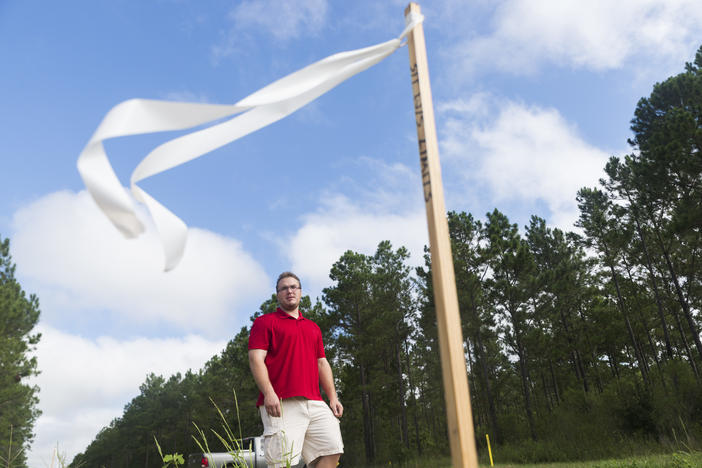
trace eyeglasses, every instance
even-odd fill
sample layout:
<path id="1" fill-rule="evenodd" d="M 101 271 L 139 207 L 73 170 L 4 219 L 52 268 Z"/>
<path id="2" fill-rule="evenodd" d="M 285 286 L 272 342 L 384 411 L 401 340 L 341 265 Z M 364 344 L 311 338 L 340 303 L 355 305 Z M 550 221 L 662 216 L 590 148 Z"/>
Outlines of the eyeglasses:
<path id="1" fill-rule="evenodd" d="M 301 289 L 301 287 L 296 285 L 292 285 L 290 286 L 282 287 L 278 289 L 278 292 L 284 292 L 288 290 L 292 291 L 290 292 L 295 292 L 296 290 Z"/>

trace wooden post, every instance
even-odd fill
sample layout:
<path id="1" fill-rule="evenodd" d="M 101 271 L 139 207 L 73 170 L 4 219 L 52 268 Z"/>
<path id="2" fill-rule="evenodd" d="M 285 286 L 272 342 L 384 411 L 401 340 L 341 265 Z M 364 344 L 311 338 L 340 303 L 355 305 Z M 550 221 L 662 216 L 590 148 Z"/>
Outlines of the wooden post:
<path id="1" fill-rule="evenodd" d="M 451 247 L 442 186 L 437 137 L 434 118 L 423 27 L 420 23 L 408 35 L 410 63 L 423 190 L 427 216 L 432 267 L 432 277 L 437 318 L 438 333 L 451 453 L 454 467 L 477 468 L 478 464 L 468 383 Z M 412 1 L 406 8 L 405 17 L 413 13 L 420 14 L 420 6 Z"/>

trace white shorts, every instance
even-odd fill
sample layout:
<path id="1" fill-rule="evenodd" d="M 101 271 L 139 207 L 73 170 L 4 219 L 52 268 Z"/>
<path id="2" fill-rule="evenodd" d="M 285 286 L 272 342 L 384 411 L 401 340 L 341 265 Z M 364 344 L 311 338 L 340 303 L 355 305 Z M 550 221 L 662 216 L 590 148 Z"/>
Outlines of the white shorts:
<path id="1" fill-rule="evenodd" d="M 296 397 L 281 400 L 282 412 L 281 417 L 270 417 L 262 404 L 259 408 L 264 428 L 263 437 L 263 446 L 266 459 L 269 467 L 278 468 L 286 466 L 288 460 L 292 466 L 298 463 L 301 457 L 308 464 L 320 457 L 343 453 L 343 444 L 338 420 L 324 401 L 309 400 L 301 397 Z"/>

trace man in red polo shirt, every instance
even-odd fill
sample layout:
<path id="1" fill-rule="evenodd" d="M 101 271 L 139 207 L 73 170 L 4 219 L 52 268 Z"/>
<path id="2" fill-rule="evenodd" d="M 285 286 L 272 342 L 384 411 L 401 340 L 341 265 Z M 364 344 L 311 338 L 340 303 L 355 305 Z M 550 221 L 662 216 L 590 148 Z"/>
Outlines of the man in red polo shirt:
<path id="1" fill-rule="evenodd" d="M 302 458 L 308 466 L 316 468 L 335 468 L 344 449 L 338 421 L 344 410 L 337 397 L 331 368 L 325 356 L 321 332 L 316 324 L 303 316 L 299 310 L 301 295 L 301 286 L 299 278 L 291 272 L 283 272 L 275 285 L 279 306 L 274 313 L 265 314 L 255 320 L 250 333 L 248 351 L 251 370 L 260 392 L 257 403 L 264 426 L 264 450 L 268 466 L 276 468 L 283 467 L 289 460 L 293 466 Z M 320 391 L 320 385 L 329 399 L 329 407 L 324 403 Z"/>

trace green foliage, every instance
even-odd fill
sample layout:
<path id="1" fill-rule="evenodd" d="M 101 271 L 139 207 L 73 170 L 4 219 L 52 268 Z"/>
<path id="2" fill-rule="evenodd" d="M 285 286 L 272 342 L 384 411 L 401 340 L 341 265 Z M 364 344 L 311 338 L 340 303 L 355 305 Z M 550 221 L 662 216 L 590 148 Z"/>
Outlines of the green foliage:
<path id="1" fill-rule="evenodd" d="M 662 456 L 636 457 L 624 460 L 620 459 L 609 460 L 598 462 L 593 465 L 594 468 L 692 468 L 698 466 L 702 461 L 702 457 L 698 454 L 683 452 L 676 452 L 670 455 Z"/>
<path id="2" fill-rule="evenodd" d="M 409 279 L 409 268 L 406 264 L 409 254 L 405 248 L 393 249 L 389 241 L 382 241 L 372 257 L 348 251 L 332 266 L 330 277 L 335 285 L 324 289 L 324 299 L 329 308 L 321 323 L 329 325 L 330 334 L 327 341 L 336 354 L 332 362 L 337 369 L 338 392 L 346 408 L 341 424 L 345 439 L 345 459 L 352 463 L 372 463 L 376 460 L 386 458 L 401 460 L 408 454 L 410 445 L 410 405 L 417 411 L 416 401 L 408 397 L 411 324 L 415 316 L 412 285 Z M 383 437 L 379 434 L 397 434 L 397 437 Z"/>
<path id="3" fill-rule="evenodd" d="M 650 96 L 639 101 L 632 122 L 632 154 L 609 159 L 599 186 L 582 188 L 577 194 L 580 235 L 547 226 L 545 220 L 534 215 L 522 231 L 496 208 L 481 221 L 464 212 L 447 213 L 477 444 L 482 461 L 488 460 L 483 434 L 490 434 L 496 462 L 557 462 L 559 466 L 699 466 L 702 435 L 702 348 L 700 337 L 702 289 L 702 47 L 684 72 L 656 85 Z M 332 267 L 323 302 L 302 298 L 303 313 L 319 324 L 345 409 L 341 424 L 345 445 L 344 466 L 429 466 L 416 462 L 444 458 L 449 450 L 431 262 L 426 248 L 424 266 L 410 271 L 407 250 L 382 240 L 372 256 L 347 250 Z M 150 442 L 155 434 L 170 454 L 198 451 L 190 435 L 192 422 L 203 428 L 221 427 L 215 442 L 230 451 L 233 437 L 227 421 L 240 420 L 239 437 L 261 433 L 260 419 L 253 403 L 258 393 L 249 370 L 247 354 L 248 327 L 243 327 L 220 354 L 212 358 L 202 370 L 170 377 L 148 376 L 138 396 L 125 407 L 125 413 L 100 432 L 87 450 L 73 461 L 93 466 L 148 466 L 161 461 Z M 272 294 L 250 318 L 276 310 L 276 297 Z M 235 387 L 243 402 L 242 409 L 230 405 L 230 389 Z M 203 431 L 198 430 L 203 447 L 209 450 Z M 570 464 L 569 460 L 587 460 L 582 465 Z"/>
<path id="4" fill-rule="evenodd" d="M 27 378 L 38 374 L 36 357 L 31 355 L 42 336 L 38 333 L 32 333 L 40 314 L 38 298 L 34 295 L 27 296 L 15 276 L 15 266 L 10 255 L 10 241 L 0 237 L 0 455 L 5 466 L 26 467 L 26 450 L 33 438 L 33 425 L 40 413 L 37 408 L 38 398 L 38 388 L 27 383 Z"/>
<path id="5" fill-rule="evenodd" d="M 240 468 L 250 468 L 242 453 L 245 448 L 242 444 L 242 435 L 238 399 L 234 389 L 234 405 L 236 409 L 236 413 L 239 432 L 237 438 L 235 435 L 223 412 L 211 398 L 211 402 L 220 418 L 221 428 L 220 432 L 210 428 L 212 433 L 224 448 L 224 451 L 230 454 L 233 460 L 233 467 Z M 212 454 L 206 434 L 196 423 L 193 423 L 197 434 L 192 436 L 198 447 L 201 453 Z"/>
<path id="6" fill-rule="evenodd" d="M 154 441 L 158 450 L 159 455 L 163 462 L 162 468 L 168 468 L 172 465 L 176 468 L 186 463 L 182 455 L 178 453 L 164 455 L 156 437 L 154 435 Z"/>
<path id="7" fill-rule="evenodd" d="M 24 453 L 24 448 L 20 446 L 19 448 L 13 445 L 13 428 L 10 424 L 9 438 L 7 446 L 7 452 L 0 455 L 0 465 L 10 468 L 9 467 L 17 466 L 18 461 L 19 457 Z"/>

